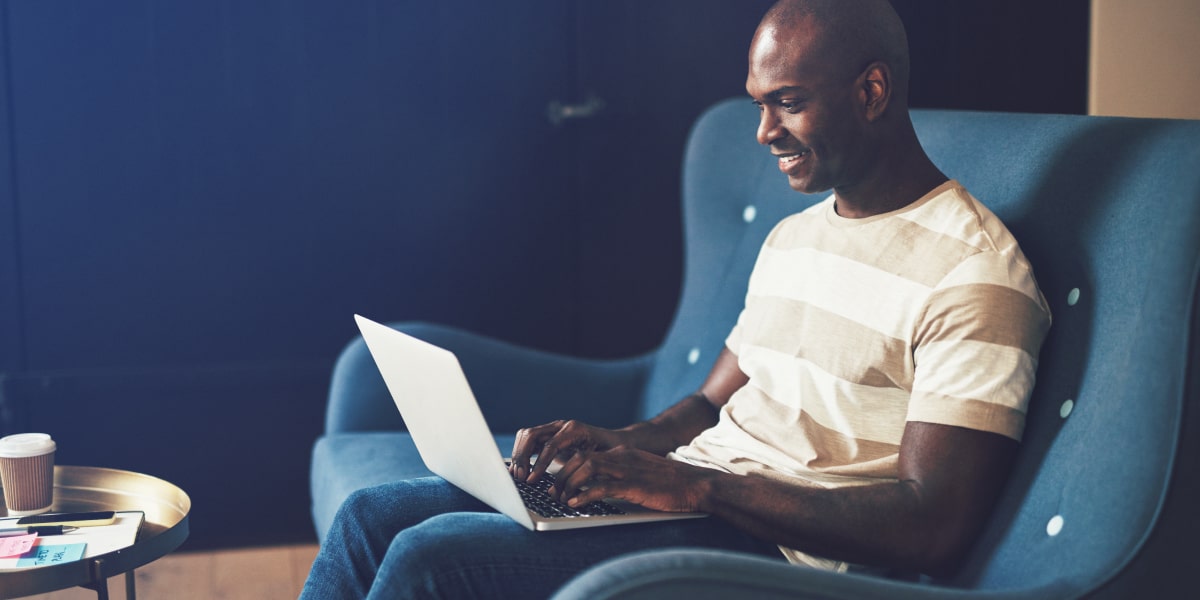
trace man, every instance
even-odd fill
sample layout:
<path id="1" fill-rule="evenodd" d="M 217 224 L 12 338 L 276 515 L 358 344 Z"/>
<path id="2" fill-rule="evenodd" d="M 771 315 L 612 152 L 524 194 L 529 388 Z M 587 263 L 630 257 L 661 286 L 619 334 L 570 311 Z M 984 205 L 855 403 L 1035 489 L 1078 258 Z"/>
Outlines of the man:
<path id="1" fill-rule="evenodd" d="M 310 575 L 306 593 L 314 597 L 443 595 L 546 596 L 578 572 L 602 560 L 632 551 L 667 546 L 713 547 L 787 558 L 792 562 L 840 570 L 861 566 L 950 574 L 985 522 L 1013 461 L 1049 313 L 1028 264 L 1003 224 L 928 159 L 913 132 L 906 103 L 908 65 L 906 36 L 897 16 L 885 0 L 783 0 L 766 14 L 751 44 L 747 90 L 762 113 L 757 139 L 771 150 L 794 190 L 810 193 L 833 189 L 829 199 L 778 224 L 766 241 L 750 282 L 746 305 L 701 390 L 649 421 L 613 431 L 563 420 L 520 431 L 513 452 L 513 476 L 536 481 L 554 458 L 564 463 L 552 493 L 572 505 L 612 496 L 661 510 L 709 512 L 709 519 L 552 533 L 529 532 L 437 478 L 406 481 L 357 492 L 343 506 Z"/>

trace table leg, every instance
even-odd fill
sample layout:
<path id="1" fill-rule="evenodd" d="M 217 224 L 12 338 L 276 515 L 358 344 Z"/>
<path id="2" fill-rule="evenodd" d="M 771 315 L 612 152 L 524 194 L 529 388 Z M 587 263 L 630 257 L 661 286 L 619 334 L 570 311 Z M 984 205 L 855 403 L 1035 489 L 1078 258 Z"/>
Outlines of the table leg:
<path id="1" fill-rule="evenodd" d="M 134 570 L 130 570 L 125 573 L 126 600 L 136 600 L 135 577 Z"/>
<path id="2" fill-rule="evenodd" d="M 98 558 L 92 560 L 91 565 L 92 583 L 82 586 L 96 591 L 98 600 L 109 600 L 107 578 L 103 577 L 103 559 Z"/>

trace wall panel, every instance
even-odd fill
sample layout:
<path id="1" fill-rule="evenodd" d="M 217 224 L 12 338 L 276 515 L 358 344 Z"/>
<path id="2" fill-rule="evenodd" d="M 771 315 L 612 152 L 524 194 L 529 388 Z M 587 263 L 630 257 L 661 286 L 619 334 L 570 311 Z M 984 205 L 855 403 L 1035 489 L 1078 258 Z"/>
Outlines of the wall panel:
<path id="1" fill-rule="evenodd" d="M 6 5 L 0 3 L 0 433 L 4 433 L 9 426 L 26 418 L 22 406 L 9 390 L 12 374 L 23 367 L 23 344 L 24 338 L 20 289 L 19 234 L 17 206 L 15 200 L 15 173 L 12 168 L 13 154 L 11 131 L 11 94 L 8 71 L 9 55 L 8 42 L 9 24 Z"/>
<path id="2" fill-rule="evenodd" d="M 1156 0 L 1151 2 L 1130 0 L 1092 0 L 1091 42 L 1089 82 L 1089 115 L 1200 119 L 1200 105 L 1195 101 L 1200 94 L 1200 36 L 1196 35 L 1200 25 L 1200 3 L 1193 0 Z"/>
<path id="3" fill-rule="evenodd" d="M 20 319 L 21 312 L 19 291 L 20 283 L 19 258 L 18 215 L 14 192 L 16 174 L 13 170 L 13 153 L 11 133 L 11 110 L 8 68 L 8 33 L 9 25 L 5 5 L 0 4 L 0 427 L 3 423 L 4 399 L 3 374 L 21 368 L 22 329 Z"/>
<path id="4" fill-rule="evenodd" d="M 545 120 L 545 105 L 566 87 L 564 9 L 554 0 L 510 6 L 479 4 L 468 17 L 446 3 L 240 0 L 63 2 L 6 0 L 7 91 L 12 117 L 0 148 L 12 148 L 15 173 L 0 197 L 0 283 L 23 279 L 0 292 L 0 359 L 17 361 L 22 368 L 5 373 L 5 402 L 17 410 L 0 428 L 45 430 L 59 438 L 62 461 L 140 469 L 180 483 L 195 501 L 193 545 L 278 541 L 312 536 L 307 514 L 308 449 L 320 433 L 330 366 L 339 349 L 356 334 L 351 315 L 357 311 L 381 320 L 423 319 L 456 325 L 536 347 L 569 352 L 574 344 L 574 228 L 577 206 L 567 198 L 563 136 Z M 245 513 L 229 490 L 247 490 L 256 504 L 283 506 L 281 520 L 264 522 Z M 261 459 L 253 469 L 240 469 L 237 446 Z M 28 334 L 15 350 L 9 332 L 13 322 Z"/>
<path id="5" fill-rule="evenodd" d="M 229 2 L 12 3 L 17 162 L 22 215 L 31 370 L 208 363 L 326 357 L 354 332 L 348 316 L 356 309 L 384 318 L 423 317 L 471 326 L 540 346 L 569 350 L 567 299 L 572 273 L 564 248 L 572 242 L 560 224 L 571 220 L 572 206 L 559 200 L 554 133 L 541 124 L 542 106 L 563 66 L 539 57 L 562 55 L 538 51 L 562 41 L 515 10 L 495 10 L 495 20 L 462 21 L 433 3 Z M 553 191 L 538 196 L 525 189 L 536 172 L 539 186 Z M 560 327 L 529 328 L 535 316 Z M 479 54 L 465 40 L 498 49 Z"/>
<path id="6" fill-rule="evenodd" d="M 626 356 L 655 347 L 662 341 L 677 304 L 682 275 L 681 168 L 685 140 L 693 122 L 709 106 L 728 97 L 745 94 L 746 56 L 752 34 L 771 1 L 681 0 L 650 2 L 632 1 L 578 2 L 576 51 L 578 55 L 577 94 L 583 99 L 590 93 L 605 100 L 605 108 L 597 117 L 570 125 L 578 136 L 578 187 L 582 205 L 580 301 L 582 350 L 596 356 Z M 755 109 L 747 100 L 747 111 Z"/>

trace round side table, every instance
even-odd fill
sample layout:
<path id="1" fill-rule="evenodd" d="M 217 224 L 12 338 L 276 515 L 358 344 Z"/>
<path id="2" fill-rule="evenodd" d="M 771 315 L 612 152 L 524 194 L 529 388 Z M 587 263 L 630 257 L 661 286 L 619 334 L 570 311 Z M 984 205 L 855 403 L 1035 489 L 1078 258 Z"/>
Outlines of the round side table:
<path id="1" fill-rule="evenodd" d="M 50 566 L 19 569 L 0 569 L 0 598 L 12 598 L 79 586 L 95 590 L 100 600 L 108 600 L 107 579 L 125 573 L 126 595 L 129 600 L 135 600 L 134 570 L 167 554 L 179 547 L 188 537 L 188 515 L 191 505 L 189 496 L 178 487 L 164 480 L 140 473 L 107 468 L 78 466 L 55 466 L 54 499 L 50 512 L 82 512 L 102 510 L 127 511 L 144 511 L 145 519 L 132 546 L 67 563 Z M 0 494 L 0 517 L 8 515 Z"/>

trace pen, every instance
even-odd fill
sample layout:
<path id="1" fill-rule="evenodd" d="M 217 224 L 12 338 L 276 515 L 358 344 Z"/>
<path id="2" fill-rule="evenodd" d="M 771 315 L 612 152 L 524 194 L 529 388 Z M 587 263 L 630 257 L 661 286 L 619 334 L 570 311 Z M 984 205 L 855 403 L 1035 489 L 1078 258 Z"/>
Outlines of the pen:
<path id="1" fill-rule="evenodd" d="M 15 528 L 0 529 L 0 537 L 5 537 L 30 534 L 37 534 L 41 536 L 52 535 L 60 535 L 74 531 L 79 527 L 58 525 L 56 526 L 35 526 Z"/>

